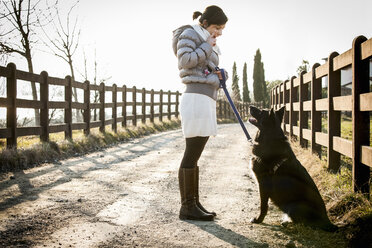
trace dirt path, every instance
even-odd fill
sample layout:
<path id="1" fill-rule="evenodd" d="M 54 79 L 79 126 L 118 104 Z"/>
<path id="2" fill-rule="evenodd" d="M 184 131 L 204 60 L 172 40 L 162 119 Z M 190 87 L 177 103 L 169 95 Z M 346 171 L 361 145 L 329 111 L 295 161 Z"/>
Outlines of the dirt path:
<path id="1" fill-rule="evenodd" d="M 324 247 L 325 239 L 334 239 L 336 234 L 330 234 L 320 231 L 314 231 L 311 238 L 291 234 L 280 225 L 282 213 L 271 206 L 263 225 L 249 224 L 249 219 L 255 216 L 258 212 L 259 201 L 257 188 L 248 167 L 251 150 L 238 124 L 219 125 L 219 136 L 210 139 L 199 162 L 201 182 L 201 201 L 206 208 L 217 212 L 218 218 L 213 222 L 183 221 L 177 219 L 180 203 L 177 176 L 177 172 L 184 148 L 184 142 L 180 130 L 162 133 L 139 139 L 84 156 L 73 158 L 54 164 L 48 164 L 19 173 L 3 175 L 0 181 L 0 247 L 196 247 Z M 249 126 L 249 133 L 254 134 L 254 128 Z"/>

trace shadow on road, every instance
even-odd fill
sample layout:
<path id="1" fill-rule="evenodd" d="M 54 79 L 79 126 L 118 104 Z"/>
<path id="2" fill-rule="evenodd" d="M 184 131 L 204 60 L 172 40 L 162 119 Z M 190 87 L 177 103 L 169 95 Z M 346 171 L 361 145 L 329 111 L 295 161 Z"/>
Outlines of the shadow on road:
<path id="1" fill-rule="evenodd" d="M 50 167 L 42 167 L 38 170 L 27 174 L 23 171 L 18 171 L 13 173 L 14 177 L 10 179 L 0 182 L 0 192 L 4 191 L 13 186 L 17 185 L 20 191 L 20 194 L 9 197 L 0 201 L 0 212 L 13 207 L 23 202 L 36 200 L 39 198 L 39 194 L 50 189 L 62 184 L 70 182 L 74 178 L 81 178 L 91 172 L 107 168 L 113 165 L 134 159 L 140 156 L 144 156 L 150 152 L 157 151 L 161 151 L 162 147 L 176 139 L 181 138 L 181 134 L 172 137 L 163 132 L 163 134 L 150 136 L 125 143 L 118 144 L 114 149 L 105 148 L 101 151 L 97 151 L 95 152 L 101 154 L 95 157 L 89 157 L 85 155 L 81 155 L 80 157 L 64 161 L 54 164 Z M 54 172 L 55 171 L 62 171 L 64 175 L 55 181 L 35 187 L 32 182 L 35 178 Z M 90 162 L 91 166 L 81 170 L 74 171 L 72 168 L 77 167 L 85 162 Z M 110 156 L 115 158 L 107 162 L 101 162 L 99 158 L 102 156 Z M 129 153 L 122 155 L 123 150 Z"/>
<path id="2" fill-rule="evenodd" d="M 258 243 L 242 235 L 224 227 L 215 222 L 211 222 L 193 221 L 185 221 L 196 226 L 204 231 L 205 231 L 226 242 L 232 245 L 243 248 L 244 247 L 267 247 L 269 246 L 265 243 Z"/>

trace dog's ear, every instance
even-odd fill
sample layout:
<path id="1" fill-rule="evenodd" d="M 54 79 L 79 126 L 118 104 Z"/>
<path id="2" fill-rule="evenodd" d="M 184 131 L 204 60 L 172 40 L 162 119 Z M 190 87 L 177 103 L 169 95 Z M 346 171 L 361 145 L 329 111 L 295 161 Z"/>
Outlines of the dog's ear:
<path id="1" fill-rule="evenodd" d="M 277 111 L 275 111 L 275 114 L 280 122 L 280 123 L 282 122 L 285 109 L 284 105 L 282 108 L 281 108 Z"/>
<path id="2" fill-rule="evenodd" d="M 273 108 L 270 109 L 270 114 L 268 115 L 272 116 L 275 116 L 275 113 Z"/>

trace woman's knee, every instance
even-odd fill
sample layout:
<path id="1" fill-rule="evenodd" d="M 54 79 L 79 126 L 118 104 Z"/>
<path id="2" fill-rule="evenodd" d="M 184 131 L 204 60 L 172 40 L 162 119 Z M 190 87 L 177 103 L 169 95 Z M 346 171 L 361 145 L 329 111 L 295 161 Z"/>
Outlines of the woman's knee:
<path id="1" fill-rule="evenodd" d="M 207 141 L 209 137 L 195 137 L 191 138 L 186 138 L 186 147 L 183 159 L 182 158 L 181 167 L 184 168 L 194 168 L 196 165 L 199 159 Z"/>

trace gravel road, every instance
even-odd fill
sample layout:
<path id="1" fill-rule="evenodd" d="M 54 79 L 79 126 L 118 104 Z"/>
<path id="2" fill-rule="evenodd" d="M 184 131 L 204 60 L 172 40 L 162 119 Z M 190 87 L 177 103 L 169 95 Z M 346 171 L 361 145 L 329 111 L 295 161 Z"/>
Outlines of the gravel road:
<path id="1" fill-rule="evenodd" d="M 256 184 L 249 169 L 249 161 L 251 154 L 251 148 L 238 124 L 219 125 L 219 136 L 210 138 L 199 162 L 200 172 L 201 201 L 206 208 L 217 212 L 217 219 L 213 222 L 183 221 L 178 219 L 180 200 L 177 176 L 177 172 L 184 148 L 184 140 L 180 130 L 165 132 L 137 139 L 89 154 L 15 173 L 2 174 L 0 180 L 0 247 L 187 247 L 326 247 L 326 240 L 339 239 L 337 232 L 332 234 L 313 230 L 310 238 L 294 234 L 281 225 L 282 212 L 271 205 L 263 224 L 252 224 L 248 221 L 257 214 L 259 209 L 259 198 Z M 247 124 L 250 134 L 256 133 L 253 126 Z"/>

